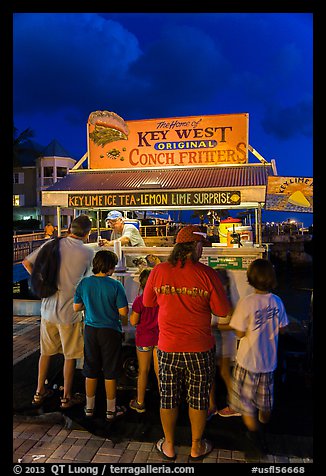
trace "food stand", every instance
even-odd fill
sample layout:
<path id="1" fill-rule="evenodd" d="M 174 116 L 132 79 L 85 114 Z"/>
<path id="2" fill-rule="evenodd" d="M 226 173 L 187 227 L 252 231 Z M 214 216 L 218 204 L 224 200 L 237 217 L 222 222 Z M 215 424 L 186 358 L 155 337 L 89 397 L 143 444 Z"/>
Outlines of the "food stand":
<path id="1" fill-rule="evenodd" d="M 121 117 L 111 111 L 94 111 L 88 118 L 87 129 L 88 151 L 65 177 L 42 192 L 42 206 L 57 206 L 58 220 L 60 224 L 60 208 L 73 208 L 76 213 L 96 212 L 97 228 L 99 232 L 99 211 L 104 210 L 138 211 L 147 210 L 228 210 L 251 209 L 255 210 L 255 242 L 250 246 L 232 247 L 228 246 L 204 247 L 202 261 L 214 268 L 226 268 L 230 279 L 233 304 L 248 291 L 245 272 L 250 262 L 256 258 L 264 256 L 266 249 L 261 242 L 261 210 L 265 203 L 266 187 L 268 176 L 277 175 L 275 162 L 267 163 L 248 143 L 249 113 L 219 115 L 164 118 L 125 122 Z M 168 247 L 150 247 L 140 248 L 123 247 L 126 268 L 115 273 L 115 277 L 123 281 L 130 304 L 138 292 L 138 280 L 139 268 L 133 265 L 134 258 L 154 254 L 164 261 L 172 249 Z M 259 163 L 248 163 L 249 150 L 259 159 Z M 88 168 L 81 167 L 88 158 Z M 97 250 L 98 244 L 88 244 Z"/>

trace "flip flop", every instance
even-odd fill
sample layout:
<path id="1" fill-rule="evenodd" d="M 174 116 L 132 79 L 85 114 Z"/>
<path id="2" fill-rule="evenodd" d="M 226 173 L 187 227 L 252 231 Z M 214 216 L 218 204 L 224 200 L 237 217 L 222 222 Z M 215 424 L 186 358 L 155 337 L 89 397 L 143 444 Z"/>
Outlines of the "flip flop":
<path id="1" fill-rule="evenodd" d="M 202 445 L 204 445 L 204 453 L 196 457 L 194 457 L 190 455 L 188 457 L 188 462 L 200 461 L 200 460 L 204 459 L 207 455 L 211 453 L 213 449 L 214 448 L 212 443 L 208 440 L 207 439 L 203 439 L 202 441 Z"/>
<path id="2" fill-rule="evenodd" d="M 173 461 L 176 459 L 176 455 L 175 455 L 172 457 L 167 456 L 164 452 L 162 446 L 165 440 L 165 438 L 163 437 L 156 443 L 156 447 L 155 447 L 157 452 L 166 460 Z"/>

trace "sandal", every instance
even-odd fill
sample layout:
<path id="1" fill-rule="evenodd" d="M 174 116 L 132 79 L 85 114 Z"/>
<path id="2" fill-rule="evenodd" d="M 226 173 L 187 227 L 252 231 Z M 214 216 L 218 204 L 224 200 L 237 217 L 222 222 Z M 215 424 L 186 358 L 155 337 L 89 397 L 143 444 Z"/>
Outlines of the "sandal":
<path id="1" fill-rule="evenodd" d="M 44 393 L 42 394 L 41 394 L 38 392 L 36 392 L 34 396 L 32 401 L 32 405 L 37 406 L 41 406 L 47 398 L 49 398 L 54 395 L 54 391 L 50 389 L 46 389 Z"/>
<path id="2" fill-rule="evenodd" d="M 116 406 L 116 408 L 114 412 L 110 411 L 106 411 L 106 420 L 108 421 L 112 421 L 122 416 L 126 413 L 127 409 L 123 406 Z"/>
<path id="3" fill-rule="evenodd" d="M 90 408 L 84 407 L 84 413 L 87 418 L 89 418 L 93 417 L 94 413 L 94 408 Z"/>
<path id="4" fill-rule="evenodd" d="M 63 397 L 60 399 L 61 403 L 60 408 L 63 409 L 68 409 L 76 405 L 85 403 L 85 395 L 80 393 L 76 393 L 71 397 Z"/>

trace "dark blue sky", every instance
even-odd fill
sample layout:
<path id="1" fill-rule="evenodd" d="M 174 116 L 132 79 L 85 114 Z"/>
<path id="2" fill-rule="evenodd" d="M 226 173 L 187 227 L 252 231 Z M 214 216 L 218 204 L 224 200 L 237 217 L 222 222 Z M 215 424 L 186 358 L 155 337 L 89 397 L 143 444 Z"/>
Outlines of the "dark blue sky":
<path id="1" fill-rule="evenodd" d="M 97 109 L 114 111 L 126 120 L 218 114 L 249 113 L 249 144 L 268 160 L 275 159 L 279 175 L 312 177 L 313 173 L 313 136 L 312 132 L 313 76 L 313 13 L 75 13 L 14 13 L 13 34 L 14 110 L 14 123 L 19 132 L 29 127 L 35 132 L 34 141 L 46 146 L 54 137 L 78 160 L 87 150 L 86 125 L 89 114 Z M 264 220 L 292 218 L 289 214 L 264 212 Z M 293 216 L 308 225 L 312 222 L 312 214 L 294 214 Z M 250 153 L 249 162 L 258 162 Z"/>

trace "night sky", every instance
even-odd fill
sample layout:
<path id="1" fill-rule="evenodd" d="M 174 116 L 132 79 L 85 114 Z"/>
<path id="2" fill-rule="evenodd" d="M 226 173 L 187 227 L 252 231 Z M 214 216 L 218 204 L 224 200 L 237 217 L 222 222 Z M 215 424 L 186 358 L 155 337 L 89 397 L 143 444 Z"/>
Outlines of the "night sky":
<path id="1" fill-rule="evenodd" d="M 267 160 L 275 159 L 278 175 L 313 177 L 313 13 L 15 13 L 13 17 L 13 62 L 14 124 L 19 132 L 31 127 L 35 134 L 33 140 L 45 146 L 55 138 L 78 161 L 87 150 L 86 124 L 89 114 L 96 110 L 107 110 L 115 112 L 126 120 L 222 114 L 249 113 L 249 144 Z M 295 218 L 309 226 L 312 222 L 312 214 L 301 213 L 293 214 L 263 211 L 263 220 L 281 221 L 287 218 Z M 258 163 L 257 159 L 250 153 L 249 162 Z"/>

